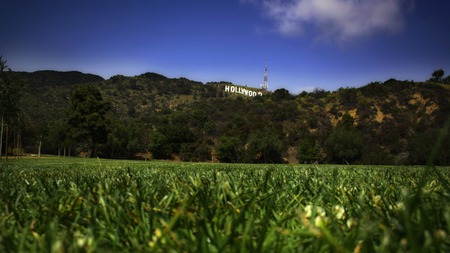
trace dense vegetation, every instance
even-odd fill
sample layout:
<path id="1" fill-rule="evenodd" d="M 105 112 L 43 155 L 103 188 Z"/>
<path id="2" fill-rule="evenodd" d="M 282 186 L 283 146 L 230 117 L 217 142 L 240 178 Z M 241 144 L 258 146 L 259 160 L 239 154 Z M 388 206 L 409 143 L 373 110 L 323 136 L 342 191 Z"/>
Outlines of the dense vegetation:
<path id="1" fill-rule="evenodd" d="M 0 165 L 0 252 L 7 252 L 450 252 L 450 247 L 450 172 L 448 168 L 315 165 L 277 165 L 146 162 L 139 162 L 73 158 L 14 159 Z"/>
<path id="2" fill-rule="evenodd" d="M 52 154 L 94 156 L 114 158 L 143 158 L 172 159 L 187 161 L 206 161 L 272 163 L 287 162 L 296 163 L 426 164 L 431 156 L 436 165 L 450 165 L 450 137 L 447 133 L 450 113 L 450 77 L 443 78 L 444 72 L 440 70 L 434 72 L 428 82 L 399 81 L 391 79 L 383 83 L 375 82 L 359 88 L 342 88 L 336 91 L 316 90 L 293 95 L 284 89 L 267 92 L 261 97 L 247 97 L 223 92 L 226 82 L 204 84 L 183 78 L 168 78 L 152 72 L 132 77 L 114 76 L 107 80 L 94 75 L 70 72 L 41 71 L 32 73 L 14 72 L 14 76 L 24 82 L 21 91 L 20 116 L 5 138 L 9 139 L 8 152 L 15 155 L 23 151 L 37 153 L 41 145 L 43 152 Z M 78 105 L 79 98 L 90 100 L 91 104 Z M 95 99 L 89 99 L 91 93 L 96 93 Z"/>

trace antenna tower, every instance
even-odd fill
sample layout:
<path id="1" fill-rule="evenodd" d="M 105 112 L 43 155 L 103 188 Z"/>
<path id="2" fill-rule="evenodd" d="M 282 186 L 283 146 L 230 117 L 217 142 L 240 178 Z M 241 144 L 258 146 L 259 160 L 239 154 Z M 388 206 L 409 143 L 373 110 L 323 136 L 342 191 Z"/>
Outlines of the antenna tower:
<path id="1" fill-rule="evenodd" d="M 264 90 L 268 90 L 268 74 L 267 63 L 267 59 L 265 63 L 264 79 L 262 84 L 261 85 L 261 89 Z"/>

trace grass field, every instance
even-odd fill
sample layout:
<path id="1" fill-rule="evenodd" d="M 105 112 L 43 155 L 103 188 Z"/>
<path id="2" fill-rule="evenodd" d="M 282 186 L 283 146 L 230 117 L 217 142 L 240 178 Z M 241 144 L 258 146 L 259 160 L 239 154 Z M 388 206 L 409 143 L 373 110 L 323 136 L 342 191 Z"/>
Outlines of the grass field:
<path id="1" fill-rule="evenodd" d="M 193 163 L 120 161 L 93 159 L 58 158 L 3 160 L 0 165 L 0 252 L 450 252 L 450 168 L 375 166 L 299 165 L 205 164 Z"/>

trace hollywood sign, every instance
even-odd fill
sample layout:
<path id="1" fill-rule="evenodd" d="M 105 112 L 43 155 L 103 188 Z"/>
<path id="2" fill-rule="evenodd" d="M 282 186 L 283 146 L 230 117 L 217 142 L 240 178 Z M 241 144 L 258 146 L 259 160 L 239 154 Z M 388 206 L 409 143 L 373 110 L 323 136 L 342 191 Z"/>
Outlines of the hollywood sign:
<path id="1" fill-rule="evenodd" d="M 251 97 L 261 96 L 263 95 L 262 92 L 258 92 L 246 89 L 245 88 L 228 85 L 225 85 L 225 92 L 234 93 L 236 93 Z"/>

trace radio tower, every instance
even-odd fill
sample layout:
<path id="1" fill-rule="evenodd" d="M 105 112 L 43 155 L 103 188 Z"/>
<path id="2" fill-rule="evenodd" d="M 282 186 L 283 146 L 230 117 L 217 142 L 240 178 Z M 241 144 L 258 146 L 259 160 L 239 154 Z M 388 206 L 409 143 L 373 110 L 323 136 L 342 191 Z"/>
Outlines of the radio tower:
<path id="1" fill-rule="evenodd" d="M 264 79 L 262 84 L 261 85 L 261 89 L 264 90 L 268 90 L 268 74 L 267 63 L 267 59 L 265 63 Z"/>

